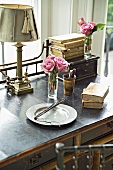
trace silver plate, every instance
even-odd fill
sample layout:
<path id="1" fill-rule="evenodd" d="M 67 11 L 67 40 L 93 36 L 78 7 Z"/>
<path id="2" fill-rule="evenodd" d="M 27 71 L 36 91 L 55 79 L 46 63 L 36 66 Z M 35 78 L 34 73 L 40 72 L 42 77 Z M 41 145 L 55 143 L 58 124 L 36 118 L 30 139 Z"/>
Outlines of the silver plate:
<path id="1" fill-rule="evenodd" d="M 43 125 L 53 125 L 58 126 L 67 124 L 75 120 L 77 116 L 77 111 L 73 108 L 69 106 L 64 104 L 60 104 L 54 108 L 38 118 L 36 121 L 35 119 L 33 118 L 47 107 L 48 107 L 53 103 L 42 103 L 44 104 L 39 104 L 31 106 L 27 111 L 26 114 L 27 118 L 36 123 Z"/>

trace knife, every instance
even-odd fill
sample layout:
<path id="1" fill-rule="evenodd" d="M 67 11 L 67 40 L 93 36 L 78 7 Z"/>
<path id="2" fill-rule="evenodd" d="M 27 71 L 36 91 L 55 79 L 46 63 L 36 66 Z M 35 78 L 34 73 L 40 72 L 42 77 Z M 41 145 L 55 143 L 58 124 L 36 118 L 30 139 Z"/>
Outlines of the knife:
<path id="1" fill-rule="evenodd" d="M 61 103 L 66 99 L 62 98 L 60 99 L 56 102 L 51 105 L 45 109 L 33 118 L 35 119 L 36 121 L 37 119 L 37 118 L 41 116 L 47 112 L 55 107 Z M 36 110 L 35 114 L 37 112 Z"/>

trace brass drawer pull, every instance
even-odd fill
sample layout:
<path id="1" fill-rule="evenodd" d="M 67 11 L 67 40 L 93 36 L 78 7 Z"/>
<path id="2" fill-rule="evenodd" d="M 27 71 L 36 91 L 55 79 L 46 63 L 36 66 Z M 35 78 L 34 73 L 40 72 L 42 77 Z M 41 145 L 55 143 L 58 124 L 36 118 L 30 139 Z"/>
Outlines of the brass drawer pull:
<path id="1" fill-rule="evenodd" d="M 30 158 L 28 162 L 32 165 L 38 164 L 40 159 L 42 158 L 42 157 L 41 153 L 37 153 L 39 154 L 35 155 L 31 158 Z"/>

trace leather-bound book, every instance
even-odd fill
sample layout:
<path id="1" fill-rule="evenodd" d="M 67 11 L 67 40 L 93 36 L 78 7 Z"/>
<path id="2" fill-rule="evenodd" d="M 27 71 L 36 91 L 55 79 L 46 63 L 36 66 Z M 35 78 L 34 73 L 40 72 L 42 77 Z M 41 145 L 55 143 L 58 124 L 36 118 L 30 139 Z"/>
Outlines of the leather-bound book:
<path id="1" fill-rule="evenodd" d="M 108 86 L 104 84 L 99 83 L 95 83 L 91 82 L 87 87 L 88 88 L 83 89 L 83 93 L 81 94 L 82 100 L 88 101 L 89 100 L 93 101 L 94 102 L 98 102 L 102 103 L 107 95 L 109 91 L 109 86 Z"/>
<path id="2" fill-rule="evenodd" d="M 86 108 L 90 108 L 101 109 L 104 107 L 104 102 L 95 102 L 91 100 L 85 101 L 86 100 L 82 100 L 82 107 Z"/>
<path id="3" fill-rule="evenodd" d="M 73 42 L 71 41 L 83 40 L 85 38 L 84 34 L 72 33 L 70 34 L 60 35 L 58 36 L 48 37 L 49 40 L 53 42 L 57 42 L 63 44 L 61 43 Z"/>
<path id="4" fill-rule="evenodd" d="M 69 49 L 79 47 L 83 47 L 84 45 L 84 39 L 82 36 L 82 39 L 78 40 L 71 41 L 63 43 L 56 42 L 56 40 L 54 43 L 54 39 L 52 42 L 51 40 L 51 44 L 52 46 L 63 47 L 67 49 Z"/>

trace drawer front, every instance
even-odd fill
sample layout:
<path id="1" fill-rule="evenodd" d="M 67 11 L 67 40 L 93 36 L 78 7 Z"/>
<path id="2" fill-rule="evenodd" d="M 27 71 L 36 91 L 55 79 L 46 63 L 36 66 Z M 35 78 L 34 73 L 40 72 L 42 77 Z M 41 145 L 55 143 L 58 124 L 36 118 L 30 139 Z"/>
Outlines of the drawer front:
<path id="1" fill-rule="evenodd" d="M 76 67 L 77 73 L 76 71 L 77 77 L 78 78 L 80 78 L 94 74 L 95 75 L 97 75 L 97 62 L 95 61 L 92 62 L 84 63 L 76 66 L 75 69 Z"/>
<path id="2" fill-rule="evenodd" d="M 88 131 L 89 132 L 85 132 L 81 134 L 81 144 L 83 144 L 89 141 L 94 140 L 97 138 L 98 138 L 104 135 L 113 131 L 113 121 L 112 121 L 110 122 L 109 122 L 105 124 L 93 129 Z"/>
<path id="3" fill-rule="evenodd" d="M 113 160 L 111 160 L 111 161 L 106 163 L 104 169 L 105 170 L 113 170 Z"/>
<path id="4" fill-rule="evenodd" d="M 35 168 L 46 162 L 51 160 L 56 157 L 55 146 L 52 146 L 48 147 L 48 148 L 36 153 L 29 156 L 20 160 L 18 160 L 18 161 L 4 167 L 0 168 L 0 170 L 14 170 L 12 169 L 17 170 L 30 170 Z M 64 141 L 62 141 L 65 145 L 66 146 L 72 146 L 73 144 L 73 138 L 69 139 Z"/>

